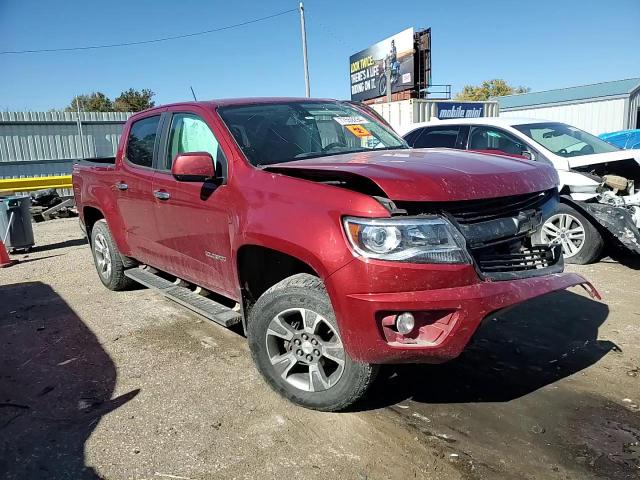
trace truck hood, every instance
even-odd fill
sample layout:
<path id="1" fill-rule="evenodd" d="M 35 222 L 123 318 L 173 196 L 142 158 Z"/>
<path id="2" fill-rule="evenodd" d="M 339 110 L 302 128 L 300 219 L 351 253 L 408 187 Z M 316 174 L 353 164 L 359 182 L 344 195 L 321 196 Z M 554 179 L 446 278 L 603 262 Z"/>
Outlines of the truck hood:
<path id="1" fill-rule="evenodd" d="M 573 157 L 567 157 L 566 159 L 570 168 L 600 164 L 614 161 L 630 159 L 634 159 L 640 164 L 640 150 L 636 149 L 631 149 L 629 150 L 622 150 L 611 152 L 596 154 L 584 155 Z"/>
<path id="2" fill-rule="evenodd" d="M 546 190 L 557 186 L 558 178 L 555 169 L 545 164 L 495 155 L 481 154 L 449 149 L 403 149 L 399 150 L 384 150 L 337 155 L 289 162 L 265 167 L 267 171 L 328 183 L 343 178 L 363 177 L 375 183 L 391 200 L 406 201 L 454 201 L 501 197 Z"/>

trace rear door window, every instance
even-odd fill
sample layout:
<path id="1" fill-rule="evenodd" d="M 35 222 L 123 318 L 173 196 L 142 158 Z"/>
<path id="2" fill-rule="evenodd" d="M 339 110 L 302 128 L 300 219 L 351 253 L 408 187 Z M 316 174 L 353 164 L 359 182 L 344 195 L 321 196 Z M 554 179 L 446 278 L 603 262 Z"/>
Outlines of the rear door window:
<path id="1" fill-rule="evenodd" d="M 424 129 L 423 130 L 421 135 L 413 140 L 413 148 L 456 148 L 458 137 L 460 133 L 460 126 L 448 126 L 446 127 L 439 127 Z"/>
<path id="2" fill-rule="evenodd" d="M 129 133 L 127 144 L 126 157 L 130 163 L 144 167 L 151 168 L 153 164 L 153 157 L 158 128 L 160 121 L 160 115 L 157 116 L 147 117 L 132 123 Z"/>

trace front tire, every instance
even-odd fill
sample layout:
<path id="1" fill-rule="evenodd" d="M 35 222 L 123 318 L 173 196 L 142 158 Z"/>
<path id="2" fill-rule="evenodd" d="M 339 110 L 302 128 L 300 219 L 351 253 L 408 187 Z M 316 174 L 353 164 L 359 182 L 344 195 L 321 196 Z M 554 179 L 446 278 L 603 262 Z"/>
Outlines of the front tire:
<path id="1" fill-rule="evenodd" d="M 582 213 L 566 204 L 560 203 L 555 213 L 547 220 L 536 234 L 537 243 L 548 244 L 562 244 L 564 262 L 574 264 L 589 264 L 599 260 L 604 247 L 604 241 L 599 231 Z"/>
<path id="2" fill-rule="evenodd" d="M 100 279 L 107 288 L 114 291 L 124 290 L 133 286 L 133 281 L 124 275 L 125 266 L 123 260 L 110 232 L 106 221 L 103 219 L 97 221 L 93 226 L 91 233 L 91 248 L 97 272 Z"/>
<path id="3" fill-rule="evenodd" d="M 309 274 L 297 274 L 283 280 L 272 287 L 261 296 L 252 308 L 249 317 L 247 334 L 252 355 L 258 369 L 271 387 L 284 397 L 295 403 L 308 408 L 325 411 L 336 411 L 343 410 L 353 404 L 363 396 L 372 384 L 377 372 L 376 366 L 351 360 L 344 348 L 331 303 L 321 280 Z"/>

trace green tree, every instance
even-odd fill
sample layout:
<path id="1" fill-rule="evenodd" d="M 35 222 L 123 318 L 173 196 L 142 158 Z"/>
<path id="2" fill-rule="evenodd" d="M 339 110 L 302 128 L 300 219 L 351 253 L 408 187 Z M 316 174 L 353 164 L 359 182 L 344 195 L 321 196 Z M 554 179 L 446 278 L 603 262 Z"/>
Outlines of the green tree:
<path id="1" fill-rule="evenodd" d="M 455 99 L 458 100 L 483 101 L 493 97 L 516 94 L 526 93 L 530 91 L 530 88 L 521 86 L 517 87 L 510 86 L 505 80 L 499 79 L 491 79 L 493 80 L 484 81 L 478 86 L 466 85 L 461 92 L 456 95 Z"/>
<path id="2" fill-rule="evenodd" d="M 114 110 L 124 112 L 138 112 L 155 106 L 155 102 L 151 100 L 155 93 L 148 89 L 143 89 L 140 91 L 131 88 L 123 92 L 114 100 Z"/>
<path id="3" fill-rule="evenodd" d="M 77 111 L 77 105 L 79 102 L 80 110 L 83 111 L 89 111 L 104 112 L 113 111 L 113 103 L 106 95 L 101 92 L 93 92 L 89 94 L 79 95 L 74 97 L 69 106 L 65 108 L 65 111 L 70 111 L 74 112 Z"/>

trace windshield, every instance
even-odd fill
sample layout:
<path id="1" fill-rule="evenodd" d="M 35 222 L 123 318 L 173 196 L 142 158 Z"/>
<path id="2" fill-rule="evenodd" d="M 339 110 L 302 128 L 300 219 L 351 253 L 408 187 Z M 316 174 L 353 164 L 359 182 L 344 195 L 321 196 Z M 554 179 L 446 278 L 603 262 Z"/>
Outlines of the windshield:
<path id="1" fill-rule="evenodd" d="M 563 123 L 536 123 L 532 124 L 516 125 L 513 127 L 523 133 L 545 148 L 553 153 L 563 157 L 570 157 L 618 151 L 619 149 L 593 135 L 576 128 Z"/>
<path id="2" fill-rule="evenodd" d="M 308 158 L 379 149 L 389 149 L 408 148 L 405 142 L 380 122 L 354 106 L 339 102 L 289 102 L 219 107 L 218 112 L 251 164 L 261 166 L 293 161 Z"/>

